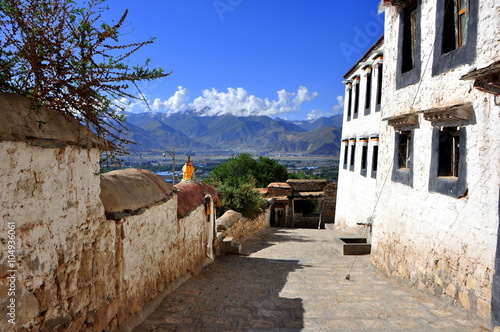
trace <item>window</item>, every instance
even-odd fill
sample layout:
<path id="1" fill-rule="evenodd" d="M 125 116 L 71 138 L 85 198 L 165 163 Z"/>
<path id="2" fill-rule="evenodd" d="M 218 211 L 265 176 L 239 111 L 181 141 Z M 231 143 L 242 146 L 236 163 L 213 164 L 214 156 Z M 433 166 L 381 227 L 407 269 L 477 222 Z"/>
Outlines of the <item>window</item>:
<path id="1" fill-rule="evenodd" d="M 347 168 L 348 158 L 348 145 L 346 140 L 344 148 L 344 153 L 343 166 L 345 170 Z"/>
<path id="2" fill-rule="evenodd" d="M 359 98 L 359 77 L 354 79 L 358 82 L 355 84 L 353 84 L 353 88 L 355 89 L 354 94 L 355 94 L 354 97 L 353 114 L 353 118 L 357 118 L 358 116 Z"/>
<path id="3" fill-rule="evenodd" d="M 459 130 L 455 127 L 446 127 L 441 130 L 439 134 L 438 151 L 438 176 L 443 176 L 458 177 L 459 162 L 460 150 L 460 141 Z"/>
<path id="4" fill-rule="evenodd" d="M 443 21 L 442 53 L 447 53 L 465 45 L 467 40 L 467 36 L 468 16 L 469 12 L 468 7 L 468 0 L 445 0 L 444 16 Z"/>
<path id="5" fill-rule="evenodd" d="M 403 19 L 403 34 L 402 47 L 403 45 L 402 53 L 403 51 L 402 60 L 402 71 L 403 73 L 407 72 L 411 70 L 415 67 L 416 58 L 417 32 L 417 7 L 415 2 L 414 4 L 404 8 Z"/>
<path id="6" fill-rule="evenodd" d="M 414 137 L 412 130 L 404 130 L 395 133 L 394 152 L 393 166 L 392 175 L 392 181 L 401 183 L 413 187 L 413 143 Z"/>
<path id="7" fill-rule="evenodd" d="M 374 145 L 373 147 L 372 158 L 372 172 L 377 172 L 378 162 L 378 145 Z"/>
<path id="8" fill-rule="evenodd" d="M 366 86 L 365 105 L 365 115 L 368 115 L 370 112 L 371 99 L 372 79 L 372 73 L 371 68 L 369 68 L 367 69 L 368 73 L 366 77 Z"/>
<path id="9" fill-rule="evenodd" d="M 404 8 L 400 11 L 398 39 L 398 53 L 396 77 L 396 89 L 404 88 L 409 85 L 417 83 L 420 79 L 421 65 L 420 55 L 421 31 L 420 26 L 421 8 L 420 4 L 422 0 L 407 0 Z"/>
<path id="10" fill-rule="evenodd" d="M 410 168 L 410 163 L 411 153 L 410 155 L 411 147 L 411 132 L 409 131 L 404 131 L 399 134 L 398 150 L 398 162 L 397 164 L 399 169 Z"/>
<path id="11" fill-rule="evenodd" d="M 432 144 L 431 159 L 429 179 L 429 191 L 456 198 L 467 196 L 467 188 L 466 175 L 467 171 L 466 156 L 466 127 L 444 127 L 434 126 L 432 134 Z"/>
<path id="12" fill-rule="evenodd" d="M 383 64 L 380 64 L 378 67 L 377 82 L 378 80 L 377 87 L 377 92 L 376 101 L 376 105 L 380 105 L 381 104 L 382 92 L 382 87 L 383 69 Z M 379 108 L 378 110 L 380 110 Z"/>
<path id="13" fill-rule="evenodd" d="M 352 144 L 351 147 L 350 164 L 350 169 L 351 171 L 354 170 L 355 158 L 355 144 Z"/>
<path id="14" fill-rule="evenodd" d="M 367 163 L 368 147 L 367 145 L 363 145 L 362 147 L 361 164 L 361 174 L 362 176 L 366 176 L 367 170 Z"/>
<path id="15" fill-rule="evenodd" d="M 432 69 L 433 76 L 443 73 L 460 65 L 473 63 L 476 58 L 477 31 L 479 4 L 480 1 L 460 0 L 443 0 L 441 1 L 436 1 L 436 20 L 435 25 L 436 37 Z"/>
<path id="16" fill-rule="evenodd" d="M 362 147 L 362 151 L 361 168 L 362 170 L 366 170 L 367 166 L 367 157 L 368 147 L 367 145 L 363 145 Z"/>
<path id="17" fill-rule="evenodd" d="M 350 120 L 351 116 L 351 112 L 352 92 L 352 85 L 349 84 L 348 87 L 348 92 L 347 109 L 347 120 Z"/>

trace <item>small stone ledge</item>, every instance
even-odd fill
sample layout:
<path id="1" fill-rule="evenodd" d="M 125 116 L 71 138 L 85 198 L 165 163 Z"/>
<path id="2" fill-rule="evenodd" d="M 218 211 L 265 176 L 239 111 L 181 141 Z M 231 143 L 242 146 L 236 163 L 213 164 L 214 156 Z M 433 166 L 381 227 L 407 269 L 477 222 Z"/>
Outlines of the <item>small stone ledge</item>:
<path id="1" fill-rule="evenodd" d="M 221 217 L 216 220 L 216 228 L 217 232 L 221 232 L 226 230 L 230 228 L 231 226 L 232 225 L 242 218 L 242 214 L 232 210 L 227 210 Z"/>

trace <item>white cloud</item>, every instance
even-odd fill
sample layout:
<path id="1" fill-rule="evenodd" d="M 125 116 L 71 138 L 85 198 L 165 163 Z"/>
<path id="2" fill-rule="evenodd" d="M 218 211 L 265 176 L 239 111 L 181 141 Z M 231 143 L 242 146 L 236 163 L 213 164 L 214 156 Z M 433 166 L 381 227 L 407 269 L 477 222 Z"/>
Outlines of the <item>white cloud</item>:
<path id="1" fill-rule="evenodd" d="M 179 86 L 177 91 L 167 100 L 163 102 L 160 98 L 156 98 L 150 106 L 153 111 L 163 111 L 170 112 L 170 111 L 174 112 L 183 111 L 187 109 L 186 103 L 188 98 L 188 94 L 189 94 L 187 89 Z"/>
<path id="2" fill-rule="evenodd" d="M 307 120 L 309 121 L 313 121 L 321 117 L 325 116 L 323 112 L 321 110 L 315 109 L 314 108 L 307 116 Z"/>
<path id="3" fill-rule="evenodd" d="M 332 109 L 333 115 L 335 115 L 343 113 L 344 107 L 344 97 L 340 95 L 339 95 L 335 98 L 337 98 L 337 105 L 333 106 Z"/>
<path id="4" fill-rule="evenodd" d="M 337 105 L 334 105 L 331 110 L 331 112 L 329 112 L 325 113 L 320 110 L 316 109 L 313 110 L 308 114 L 307 119 L 311 121 L 315 120 L 321 117 L 327 117 L 340 114 L 343 112 L 344 104 L 344 100 L 343 96 L 338 96 L 336 97 L 337 101 Z"/>
<path id="5" fill-rule="evenodd" d="M 174 95 L 165 100 L 157 97 L 152 103 L 149 96 L 143 96 L 147 100 L 151 110 L 155 112 L 181 112 L 190 109 L 197 111 L 201 115 L 215 115 L 230 114 L 238 116 L 265 115 L 273 117 L 283 115 L 288 113 L 301 111 L 302 105 L 313 100 L 318 96 L 317 92 L 310 92 L 305 86 L 300 86 L 296 92 L 290 92 L 283 89 L 278 91 L 276 99 L 260 98 L 254 95 L 249 94 L 244 88 L 228 88 L 227 91 L 218 91 L 216 88 L 203 90 L 201 96 L 194 99 L 190 104 L 188 98 L 189 91 L 180 85 Z M 136 113 L 148 111 L 146 103 L 140 100 L 133 100 L 128 102 L 125 110 Z"/>
<path id="6" fill-rule="evenodd" d="M 301 111 L 303 104 L 312 101 L 318 96 L 318 92 L 310 92 L 305 86 L 300 86 L 296 92 L 289 92 L 284 89 L 277 91 L 277 96 L 275 100 L 271 100 L 267 98 L 260 98 L 254 95 L 249 94 L 244 88 L 227 88 L 227 91 L 218 91 L 216 88 L 203 90 L 201 95 L 194 99 L 192 103 L 189 103 L 189 93 L 186 88 L 179 86 L 176 92 L 166 100 L 157 97 L 152 103 L 149 96 L 142 97 L 147 100 L 151 111 L 156 112 L 164 112 L 168 113 L 181 112 L 189 109 L 194 110 L 201 115 L 215 115 L 230 114 L 238 116 L 264 115 L 272 117 L 281 116 L 289 113 Z M 128 103 L 125 108 L 129 112 L 137 113 L 149 111 L 146 103 L 142 100 L 134 100 L 128 101 L 124 99 L 120 102 Z"/>
<path id="7" fill-rule="evenodd" d="M 312 92 L 314 93 L 310 94 L 307 88 L 303 86 L 300 86 L 296 95 L 296 96 L 293 101 L 294 104 L 301 104 L 307 102 L 309 102 L 316 98 L 318 95 L 318 93 L 316 92 Z"/>
<path id="8" fill-rule="evenodd" d="M 311 94 L 306 87 L 300 86 L 297 92 L 289 92 L 283 89 L 277 92 L 277 100 L 263 99 L 250 94 L 244 88 L 228 88 L 226 92 L 220 92 L 216 89 L 204 90 L 201 95 L 192 102 L 189 107 L 205 115 L 213 115 L 230 114 L 240 116 L 260 115 L 275 116 L 301 110 L 302 103 L 311 101 L 319 95 L 315 92 Z"/>

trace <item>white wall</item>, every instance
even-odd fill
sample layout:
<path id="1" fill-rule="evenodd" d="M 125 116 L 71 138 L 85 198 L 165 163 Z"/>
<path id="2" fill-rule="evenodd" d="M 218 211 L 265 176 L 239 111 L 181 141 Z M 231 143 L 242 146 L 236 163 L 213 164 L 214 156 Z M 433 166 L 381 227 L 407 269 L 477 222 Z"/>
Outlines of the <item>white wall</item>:
<path id="1" fill-rule="evenodd" d="M 391 181 L 394 151 L 395 129 L 383 122 L 380 133 L 379 176 L 377 183 L 377 195 L 381 196 L 375 212 L 373 233 L 372 262 L 390 275 L 396 276 L 467 310 L 475 317 L 489 324 L 491 285 L 497 239 L 498 220 L 499 152 L 499 106 L 495 105 L 493 95 L 473 89 L 473 81 L 461 81 L 460 77 L 468 73 L 471 69 L 485 67 L 500 58 L 500 5 L 496 0 L 480 1 L 476 61 L 471 64 L 461 65 L 440 75 L 432 76 L 432 55 L 436 14 L 433 2 L 423 1 L 421 26 L 422 32 L 421 52 L 422 70 L 419 83 L 396 90 L 398 19 L 397 8 L 391 7 L 386 10 L 384 61 L 384 87 L 382 117 L 413 113 L 433 108 L 450 106 L 469 102 L 473 104 L 475 118 L 466 125 L 467 144 L 466 159 L 467 169 L 466 180 L 468 191 L 465 197 L 457 198 L 429 191 L 432 138 L 432 124 L 419 113 L 419 123 L 414 129 L 413 186 Z"/>
<path id="2" fill-rule="evenodd" d="M 342 129 L 342 140 L 356 138 L 355 159 L 354 170 L 350 170 L 350 163 L 351 147 L 349 142 L 349 146 L 347 160 L 347 168 L 344 168 L 345 143 L 342 143 L 341 148 L 339 167 L 339 173 L 335 219 L 335 228 L 340 229 L 353 229 L 358 228 L 362 233 L 367 229 L 357 225 L 357 223 L 366 223 L 368 219 L 372 215 L 376 197 L 375 190 L 376 182 L 376 178 L 372 178 L 372 160 L 373 146 L 379 143 L 369 139 L 374 135 L 378 136 L 381 118 L 376 103 L 378 84 L 377 76 L 379 66 L 373 66 L 372 72 L 371 101 L 370 114 L 365 115 L 366 82 L 366 72 L 359 66 L 350 77 L 351 78 L 357 75 L 360 76 L 358 119 L 353 118 L 353 106 L 351 106 L 351 120 L 347 120 L 347 110 L 349 101 L 348 94 L 348 87 L 346 86 L 343 126 Z M 366 175 L 361 175 L 362 144 L 359 141 L 360 138 L 368 138 L 368 149 Z M 354 99 L 354 92 L 351 97 Z"/>

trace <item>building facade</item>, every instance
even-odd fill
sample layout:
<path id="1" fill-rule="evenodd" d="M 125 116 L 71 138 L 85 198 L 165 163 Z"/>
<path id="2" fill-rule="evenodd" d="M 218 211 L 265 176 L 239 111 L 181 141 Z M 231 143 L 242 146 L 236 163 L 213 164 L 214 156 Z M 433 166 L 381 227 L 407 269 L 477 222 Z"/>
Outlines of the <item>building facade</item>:
<path id="1" fill-rule="evenodd" d="M 355 120 L 346 114 L 342 159 L 348 154 L 347 163 L 339 175 L 339 188 L 336 223 L 353 227 L 367 214 L 372 224 L 372 263 L 386 273 L 469 312 L 471 316 L 487 325 L 500 326 L 500 305 L 499 278 L 494 266 L 500 267 L 498 250 L 500 162 L 499 144 L 500 80 L 500 3 L 495 0 L 472 0 L 414 1 L 387 0 L 382 3 L 385 14 L 383 86 L 380 112 L 377 174 L 372 185 L 360 186 L 353 177 L 359 170 L 355 162 L 363 158 L 359 148 L 359 131 L 365 136 L 368 131 L 360 120 L 358 125 Z M 354 152 L 354 172 L 349 176 L 351 148 Z M 373 194 L 374 199 L 369 201 L 363 191 Z M 369 205 L 370 214 L 363 210 Z"/>
<path id="2" fill-rule="evenodd" d="M 339 176 L 337 192 L 337 201 L 335 219 L 336 228 L 345 229 L 357 227 L 357 223 L 366 223 L 372 215 L 376 199 L 375 191 L 378 168 L 378 151 L 381 114 L 383 59 L 383 37 L 381 37 L 349 71 L 344 75 L 345 91 L 341 150 L 340 155 Z"/>

